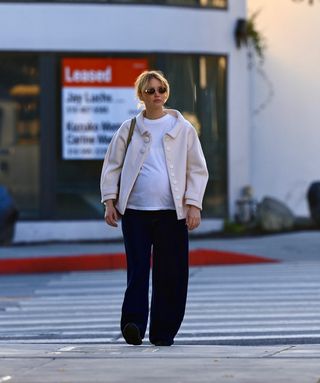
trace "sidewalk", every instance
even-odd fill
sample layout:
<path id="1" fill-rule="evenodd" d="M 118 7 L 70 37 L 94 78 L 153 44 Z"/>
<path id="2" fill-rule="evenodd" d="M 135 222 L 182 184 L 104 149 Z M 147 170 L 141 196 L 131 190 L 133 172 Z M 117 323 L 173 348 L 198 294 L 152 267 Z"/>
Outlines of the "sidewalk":
<path id="1" fill-rule="evenodd" d="M 229 239 L 191 239 L 190 244 L 190 266 L 221 265 L 292 261 L 320 261 L 320 232 L 310 231 L 285 234 Z M 16 245 L 8 247 L 0 247 L 0 274 L 15 273 L 46 272 L 93 270 L 122 269 L 126 267 L 123 243 L 98 242 L 90 243 L 51 243 L 27 245 Z"/>
<path id="2" fill-rule="evenodd" d="M 204 383 L 221 382 L 252 383 L 318 383 L 320 378 L 320 345 L 264 346 L 249 347 L 245 346 L 176 346 L 159 348 L 152 346 L 82 345 L 75 346 L 64 345 L 18 345 L 0 346 L 0 382 L 10 381 L 18 383 L 83 383 L 123 383 L 127 382 L 136 383 L 164 382 L 169 383 Z"/>

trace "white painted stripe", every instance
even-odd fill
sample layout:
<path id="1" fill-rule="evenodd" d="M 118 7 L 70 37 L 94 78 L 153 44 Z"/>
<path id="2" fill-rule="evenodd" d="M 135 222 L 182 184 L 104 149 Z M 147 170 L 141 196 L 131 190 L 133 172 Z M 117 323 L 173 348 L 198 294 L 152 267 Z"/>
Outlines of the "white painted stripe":
<path id="1" fill-rule="evenodd" d="M 241 319 L 248 318 L 285 318 L 289 316 L 292 318 L 315 317 L 319 317 L 319 314 L 312 311 L 308 312 L 301 310 L 301 312 L 288 312 L 284 311 L 279 313 L 271 314 L 267 314 L 260 311 L 259 313 L 249 314 L 243 313 L 239 314 L 227 314 L 229 313 L 221 314 L 192 314 L 186 313 L 185 320 L 196 319 L 221 319 L 226 318 L 224 319 L 233 318 Z"/>
<path id="2" fill-rule="evenodd" d="M 85 296 L 80 297 L 72 296 L 66 297 L 62 296 L 54 297 L 48 297 L 44 298 L 36 297 L 29 301 L 28 300 L 19 302 L 19 306 L 31 306 L 54 305 L 67 305 L 71 303 L 96 304 L 101 304 L 122 302 L 123 298 L 123 294 L 116 296 L 102 296 L 99 298 L 92 296 L 92 298 Z"/>
<path id="3" fill-rule="evenodd" d="M 238 301 L 237 297 L 232 295 L 218 298 L 207 292 L 206 293 L 196 292 L 191 292 L 189 293 L 188 294 L 188 302 L 192 301 L 195 302 L 201 302 L 206 301 L 210 303 L 210 302 L 215 301 L 222 301 L 225 299 L 231 301 L 231 300 Z M 250 297 L 249 293 L 245 293 L 241 296 L 246 297 L 244 296 Z M 311 299 L 316 299 L 320 300 L 320 296 L 316 296 L 315 298 L 311 297 Z M 255 297 L 252 298 L 259 299 L 259 296 Z M 261 299 L 264 299 L 263 295 L 262 297 L 261 295 Z M 270 298 L 274 297 L 271 295 L 270 294 Z M 308 298 L 308 296 L 307 295 L 304 299 Z M 277 296 L 275 295 L 274 295 L 275 298 Z"/>
<path id="4" fill-rule="evenodd" d="M 71 302 L 59 304 L 59 302 L 47 304 L 24 305 L 18 306 L 8 306 L 4 312 L 0 312 L 0 315 L 5 315 L 6 312 L 16 313 L 33 311 L 35 312 L 47 310 L 50 311 L 65 311 L 76 310 L 86 308 L 88 312 L 98 310 L 116 310 L 122 307 L 122 300 L 117 302 L 107 303 L 104 301 L 100 302 L 95 302 L 91 304 L 86 302 Z M 242 302 L 233 301 L 224 303 L 215 301 L 196 302 L 189 299 L 186 306 L 188 311 L 195 311 L 197 310 L 202 311 L 205 309 L 209 310 L 209 309 L 221 311 L 236 310 L 247 311 L 245 310 L 252 311 L 260 302 L 248 302 L 247 305 Z M 294 308 L 294 310 L 301 308 L 305 309 L 311 304 L 314 311 L 320 310 L 319 300 L 302 300 L 298 302 L 293 301 L 276 301 L 268 300 L 264 301 L 261 299 L 259 307 L 264 310 L 270 310 L 270 306 L 276 310 L 282 308 L 282 303 L 286 302 L 286 306 Z"/>
<path id="5" fill-rule="evenodd" d="M 114 339 L 112 338 L 72 338 L 58 339 L 42 338 L 44 339 L 40 339 L 24 340 L 26 339 L 13 340 L 9 339 L 3 340 L 0 339 L 0 344 L 18 344 L 16 343 L 23 344 L 59 344 L 63 343 L 76 344 L 86 344 L 99 343 L 103 344 L 108 343 L 114 343 Z"/>
<path id="6" fill-rule="evenodd" d="M 293 298 L 295 297 L 300 298 L 298 297 L 304 298 L 309 296 L 320 299 L 320 288 L 317 292 L 315 289 L 311 289 L 307 291 L 293 291 L 289 290 L 283 291 L 280 290 L 276 291 L 262 291 L 256 290 L 255 292 L 247 291 L 247 292 L 235 290 L 233 291 L 212 291 L 190 290 L 188 292 L 188 298 L 201 299 L 207 298 L 208 299 L 231 299 L 260 298 L 270 298 L 274 297 L 276 299 L 278 296 L 279 298 L 286 297 Z"/>
<path id="7" fill-rule="evenodd" d="M 276 320 L 267 320 L 269 321 L 264 320 L 254 321 L 256 320 L 250 321 L 225 321 L 225 319 L 220 320 L 213 322 L 212 321 L 208 322 L 199 321 L 197 322 L 190 322 L 186 320 L 182 323 L 181 329 L 185 328 L 183 327 L 189 328 L 193 327 L 198 328 L 204 328 L 202 327 L 210 328 L 214 328 L 223 325 L 226 327 L 230 326 L 235 327 L 235 326 L 239 327 L 244 326 L 255 326 L 278 325 L 316 325 L 320 326 L 320 315 L 319 319 L 311 320 L 298 320 L 294 319 Z"/>
<path id="8" fill-rule="evenodd" d="M 259 312 L 252 310 L 253 311 L 244 310 L 240 312 L 237 310 L 233 310 L 234 314 L 229 311 L 231 310 L 225 310 L 218 312 L 215 310 L 211 313 L 207 311 L 199 313 L 198 311 L 192 311 L 188 310 L 186 311 L 185 320 L 200 319 L 208 319 L 212 320 L 219 319 L 243 319 L 247 318 L 255 319 L 262 318 L 266 319 L 271 318 L 281 318 L 288 317 L 295 318 L 316 317 L 320 317 L 320 310 L 306 310 L 302 309 L 291 311 L 279 310 L 275 314 L 273 310 L 269 310 L 271 313 L 260 309 Z M 86 319 L 93 322 L 95 317 L 100 321 L 116 321 L 120 316 L 120 311 L 115 312 L 99 313 L 100 314 L 87 312 L 85 313 L 73 313 L 70 319 L 70 313 L 64 313 L 58 312 L 53 315 L 41 315 L 43 316 L 29 314 L 5 315 L 0 318 L 0 324 L 11 323 L 14 319 L 19 322 L 23 323 L 36 322 L 37 317 L 40 323 L 41 322 L 46 319 L 53 322 L 59 317 L 59 323 L 63 320 L 74 320 L 81 321 Z M 34 315 L 35 320 L 31 320 Z"/>
<path id="9" fill-rule="evenodd" d="M 48 307 L 42 306 L 33 306 L 18 308 L 20 307 L 10 307 L 6 308 L 6 312 L 10 312 L 11 313 L 16 312 L 21 313 L 32 312 L 36 313 L 47 312 L 57 312 L 57 309 L 60 309 L 60 311 L 68 312 L 73 311 L 83 310 L 87 312 L 92 310 L 93 311 L 98 311 L 115 310 L 119 311 L 119 307 L 121 310 L 121 303 L 114 305 L 107 305 L 95 304 L 89 305 L 85 304 L 81 305 L 72 305 L 71 303 L 68 305 L 61 305 L 57 304 L 53 306 L 46 306 Z M 0 315 L 1 318 L 1 312 Z"/>
<path id="10" fill-rule="evenodd" d="M 184 331 L 186 329 L 195 329 L 198 333 L 197 329 L 204 327 L 209 330 L 213 330 L 217 327 L 225 328 L 227 332 L 230 327 L 235 328 L 242 328 L 246 326 L 256 326 L 260 327 L 265 326 L 284 326 L 289 325 L 304 326 L 313 325 L 320 326 L 320 319 L 316 320 L 297 320 L 261 321 L 229 322 L 221 321 L 216 323 L 214 322 L 196 322 L 194 323 L 186 321 L 182 324 L 180 331 Z M 90 323 L 80 324 L 66 324 L 58 325 L 60 324 L 48 325 L 21 325 L 21 328 L 13 325 L 12 328 L 6 328 L 4 333 L 13 332 L 17 333 L 22 332 L 43 331 L 47 330 L 51 331 L 66 330 L 71 329 L 76 330 L 99 329 L 103 332 L 120 328 L 120 324 L 117 322 L 109 324 L 94 324 Z"/>
<path id="11" fill-rule="evenodd" d="M 56 332 L 53 330 L 51 331 L 50 332 L 50 337 L 55 338 L 59 337 L 57 338 L 63 339 L 61 338 L 65 336 L 68 337 L 72 337 L 76 336 L 80 337 L 81 334 L 98 337 L 100 336 L 104 336 L 105 337 L 106 335 L 112 337 L 119 336 L 121 332 L 120 330 L 116 331 L 98 331 L 100 332 L 87 330 L 88 331 L 66 331 Z M 0 333 L 1 340 L 2 339 L 4 339 L 8 338 L 13 339 L 28 338 L 32 338 L 36 336 L 37 334 L 33 334 L 27 333 L 24 335 L 12 335 L 8 336 L 4 333 Z"/>
<path id="12" fill-rule="evenodd" d="M 251 306 L 264 308 L 265 307 L 271 306 L 275 306 L 278 304 L 271 302 L 273 301 L 266 301 L 258 300 L 254 302 L 246 302 L 230 301 L 226 302 L 222 301 L 223 302 L 212 302 L 211 305 L 213 307 L 217 306 L 220 307 L 225 307 L 229 306 L 240 307 L 244 306 L 246 307 Z M 282 301 L 276 302 L 279 304 L 280 302 L 282 306 L 294 306 L 292 307 L 299 306 L 297 307 L 305 306 L 309 306 L 313 304 L 317 307 L 318 305 L 319 307 L 319 299 L 310 300 L 304 299 L 306 300 L 296 302 L 294 301 L 290 302 L 286 301 Z"/>
<path id="13" fill-rule="evenodd" d="M 226 300 L 226 298 L 233 299 L 234 301 L 238 301 L 238 295 L 234 294 L 212 294 L 204 296 L 205 295 L 200 295 L 196 294 L 196 295 L 189 294 L 186 302 L 203 303 L 209 303 L 215 301 Z M 286 294 L 279 293 L 276 297 L 279 299 L 293 299 L 296 297 L 299 299 L 303 300 L 308 298 L 313 299 L 317 299 L 320 303 L 320 294 L 317 294 L 310 290 L 310 293 L 300 294 L 295 295 L 294 293 L 290 294 L 286 293 Z M 275 295 L 269 294 L 248 294 L 248 297 L 251 297 L 251 299 L 274 299 Z M 243 298 L 244 296 L 242 293 L 241 295 Z"/>
<path id="14" fill-rule="evenodd" d="M 68 330 L 70 329 L 82 331 L 83 330 L 85 331 L 89 329 L 94 329 L 99 330 L 104 333 L 115 330 L 116 329 L 120 329 L 120 323 L 108 324 L 94 324 L 88 323 L 90 324 L 76 325 L 77 324 L 69 325 L 71 324 L 61 325 L 57 324 L 51 325 L 25 325 L 20 327 L 14 326 L 10 328 L 6 327 L 4 332 L 4 328 L 0 332 L 0 334 L 7 334 L 11 332 L 16 333 L 38 332 L 49 331 L 49 332 L 63 330 Z"/>
<path id="15" fill-rule="evenodd" d="M 241 327 L 232 329 L 228 328 L 217 328 L 213 330 L 207 329 L 199 329 L 195 330 L 181 329 L 179 333 L 182 337 L 188 334 L 195 334 L 195 338 L 199 338 L 203 334 L 214 336 L 215 337 L 222 333 L 233 334 L 248 334 L 254 333 L 252 334 L 260 333 L 264 334 L 270 332 L 269 337 L 274 337 L 286 331 L 297 332 L 296 336 L 302 336 L 309 331 L 319 331 L 319 334 L 312 334 L 316 337 L 320 337 L 320 326 L 293 327 L 287 326 L 289 327 L 277 327 L 251 328 L 252 327 L 244 328 Z M 86 329 L 75 331 L 57 331 L 53 328 L 49 333 L 51 338 L 60 337 L 58 338 L 67 337 L 80 336 L 81 334 L 98 337 L 107 335 L 111 337 L 119 336 L 121 332 L 120 330 L 96 331 Z M 2 340 L 8 338 L 10 339 L 30 338 L 36 337 L 40 333 L 34 332 L 26 332 L 23 335 L 15 334 L 0 333 L 0 337 Z M 146 337 L 148 337 L 148 332 L 146 332 Z"/>
<path id="16" fill-rule="evenodd" d="M 73 279 L 59 280 L 53 280 L 49 281 L 46 285 L 52 287 L 60 287 L 65 286 L 63 287 L 74 286 L 95 286 L 106 287 L 106 288 L 110 287 L 121 286 L 122 287 L 126 285 L 126 281 L 124 278 L 116 280 L 106 280 L 106 278 L 97 280 L 96 279 L 92 280 L 85 278 L 82 277 L 82 279 L 76 280 L 77 279 L 71 280 Z"/>
<path id="17" fill-rule="evenodd" d="M 244 333 L 255 333 L 259 332 L 264 333 L 271 332 L 276 332 L 293 331 L 291 332 L 300 331 L 319 331 L 318 335 L 320 338 L 320 326 L 303 326 L 299 327 L 295 326 L 275 326 L 273 327 L 269 326 L 265 326 L 262 328 L 243 327 L 238 325 L 236 328 L 231 328 L 219 327 L 212 329 L 201 329 L 199 328 L 195 330 L 193 329 L 181 329 L 180 331 L 181 333 L 192 334 L 196 333 L 197 334 L 208 334 L 212 332 L 217 333 L 239 333 L 237 334 Z"/>
<path id="18" fill-rule="evenodd" d="M 89 307 L 91 312 L 91 308 L 95 307 L 99 307 L 117 306 L 122 304 L 122 299 L 115 301 L 110 301 L 106 298 L 93 302 L 90 306 L 90 302 L 80 300 L 76 301 L 71 300 L 68 302 L 62 302 L 60 305 L 59 300 L 50 303 L 33 301 L 37 304 L 29 304 L 26 302 L 20 302 L 18 306 L 10 306 L 6 307 L 6 310 L 22 310 L 35 308 L 33 309 L 37 310 L 43 307 L 52 307 L 63 308 L 63 310 L 67 307 L 72 305 L 79 306 Z M 199 305 L 202 307 L 206 306 L 206 305 L 214 307 L 215 310 L 223 310 L 224 308 L 223 302 L 208 301 L 208 298 L 204 302 L 188 298 L 187 303 L 187 308 Z M 247 307 L 242 302 L 241 306 L 241 310 L 245 310 L 247 308 L 249 311 L 254 309 L 251 307 Z M 233 310 L 232 305 L 229 304 L 233 302 L 228 302 L 228 307 L 225 308 L 225 310 Z M 234 300 L 234 308 L 238 307 L 237 300 Z M 267 310 L 268 306 L 262 305 L 263 310 Z M 281 307 L 279 304 L 275 305 L 275 309 Z M 319 303 L 314 309 L 320 308 Z M 320 304 L 320 299 L 318 301 Z"/>
<path id="19" fill-rule="evenodd" d="M 44 319 L 26 320 L 28 319 L 13 320 L 11 319 L 6 321 L 4 320 L 0 320 L 0 326 L 9 325 L 21 325 L 21 326 L 29 324 L 52 324 L 75 323 L 105 323 L 109 322 L 114 323 L 115 319 L 107 317 L 103 318 L 98 318 L 94 317 L 93 319 L 87 318 L 70 318 L 70 316 L 66 317 L 68 318 L 54 319 Z M 120 317 L 119 315 L 119 319 L 120 321 Z"/>
<path id="20" fill-rule="evenodd" d="M 0 377 L 0 383 L 8 381 L 12 379 L 12 377 L 10 376 L 2 376 L 4 377 Z"/>
<path id="21" fill-rule="evenodd" d="M 278 279 L 274 278 L 270 279 L 246 279 L 246 281 L 240 280 L 223 278 L 223 279 L 213 277 L 211 280 L 201 279 L 194 280 L 189 280 L 189 287 L 210 288 L 222 287 L 227 286 L 231 288 L 236 286 L 247 287 L 250 285 L 259 286 L 257 287 L 276 286 L 291 286 L 295 288 L 297 285 L 302 287 L 319 286 L 317 275 L 314 278 L 302 279 L 297 278 L 297 280 L 293 278 L 291 280 L 287 277 L 285 282 L 283 281 L 284 277 L 281 275 Z M 118 288 L 124 288 L 126 285 L 126 281 L 99 281 L 83 279 L 83 280 L 50 281 L 46 284 L 47 288 L 40 290 L 48 290 L 56 288 L 99 288 L 111 289 Z M 0 287 L 22 287 L 21 285 L 11 284 L 4 284 L 4 285 Z"/>
<path id="22" fill-rule="evenodd" d="M 45 313 L 27 313 L 21 312 L 15 315 L 9 314 L 11 315 L 0 315 L 0 323 L 7 320 L 16 319 L 20 319 L 22 320 L 35 318 L 44 319 L 48 319 L 53 318 L 51 319 L 60 318 L 58 319 L 66 318 L 70 318 L 70 312 L 65 312 L 59 311 L 61 312 L 53 312 L 48 314 L 44 312 Z M 120 316 L 120 310 L 110 311 L 103 311 L 94 313 L 86 311 L 80 312 L 72 312 L 73 318 L 81 318 L 81 317 L 90 319 L 98 317 L 97 318 L 101 317 L 102 318 L 106 317 L 115 319 Z"/>
<path id="23" fill-rule="evenodd" d="M 210 309 L 200 311 L 198 310 L 186 310 L 185 320 L 198 318 L 201 319 L 208 319 L 212 320 L 222 318 L 233 318 L 237 319 L 252 318 L 265 318 L 292 317 L 296 318 L 303 317 L 307 315 L 314 317 L 320 317 L 320 310 L 311 310 L 313 309 L 304 310 L 301 308 L 289 310 L 285 310 L 280 308 L 276 309 L 263 310 L 260 308 L 256 310 L 246 310 L 248 309 L 240 310 L 208 310 Z M 10 320 L 19 320 L 24 321 L 33 319 L 37 319 L 41 320 L 46 319 L 55 319 L 59 318 L 59 320 L 67 319 L 71 317 L 79 319 L 81 318 L 91 320 L 94 318 L 108 318 L 108 320 L 117 320 L 121 314 L 120 307 L 119 310 L 109 311 L 97 310 L 93 313 L 79 310 L 75 312 L 66 310 L 58 312 L 53 311 L 48 313 L 44 311 L 42 312 L 21 312 L 13 314 L 0 315 L 0 324 L 6 322 L 10 323 Z"/>
<path id="24" fill-rule="evenodd" d="M 60 289 L 56 288 L 50 289 L 37 289 L 35 292 L 36 295 L 57 295 L 61 294 L 64 295 L 75 294 L 79 295 L 83 294 L 88 295 L 105 293 L 107 295 L 114 292 L 119 292 L 124 291 L 124 287 L 113 287 L 107 288 L 103 287 L 101 288 L 66 288 Z"/>
<path id="25" fill-rule="evenodd" d="M 212 336 L 186 337 L 178 335 L 174 340 L 181 341 L 208 341 L 213 340 L 211 341 L 218 340 L 248 340 L 252 339 L 259 340 L 259 339 L 264 340 L 268 340 L 291 339 L 306 339 L 311 338 L 320 340 L 320 335 L 311 334 L 305 333 L 307 334 L 293 334 L 283 335 L 279 334 L 273 335 L 257 335 L 235 336 Z"/>
<path id="26" fill-rule="evenodd" d="M 276 290 L 275 292 L 284 288 L 289 289 L 292 287 L 296 289 L 301 289 L 306 288 L 311 289 L 315 292 L 315 289 L 320 289 L 320 283 L 293 283 L 278 283 L 262 284 L 264 283 L 252 284 L 248 283 L 242 284 L 220 284 L 216 286 L 214 284 L 202 285 L 193 285 L 189 286 L 189 292 L 195 292 L 200 290 L 203 294 L 205 292 L 209 293 L 211 289 L 215 291 L 218 289 L 223 290 L 236 290 L 234 291 L 245 290 L 251 291 L 254 289 L 269 290 Z M 72 294 L 86 294 L 84 295 L 93 294 L 99 294 L 104 293 L 109 294 L 113 292 L 121 292 L 125 290 L 125 286 L 121 286 L 117 287 L 90 287 L 82 288 L 84 287 L 74 288 L 73 287 L 67 288 L 37 289 L 34 294 L 41 295 L 57 295 L 61 294 L 65 295 Z"/>
<path id="27" fill-rule="evenodd" d="M 212 297 L 205 303 L 210 306 L 216 302 L 226 302 L 230 303 L 234 302 L 235 304 L 246 302 L 258 302 L 262 304 L 270 301 L 277 302 L 288 302 L 288 304 L 293 303 L 298 304 L 308 302 L 318 302 L 319 304 L 320 297 L 311 297 L 310 295 L 306 296 L 297 297 L 293 296 L 270 296 L 272 295 L 266 296 L 257 296 L 251 297 L 253 296 L 245 296 L 235 298 L 234 296 L 229 297 L 226 296 L 222 297 Z M 201 301 L 201 304 L 195 302 L 194 304 L 192 299 L 189 303 L 194 306 L 205 306 Z"/>
<path id="28" fill-rule="evenodd" d="M 238 290 L 232 291 L 223 291 L 218 290 L 210 291 L 193 291 L 189 289 L 188 298 L 192 298 L 196 300 L 219 299 L 230 298 L 236 299 L 257 298 L 261 297 L 264 298 L 291 298 L 303 299 L 309 296 L 320 299 L 320 286 L 319 291 L 315 291 L 313 288 L 307 291 L 295 290 L 280 290 L 276 292 L 264 291 L 252 291 L 244 293 L 243 291 L 239 292 Z M 59 295 L 55 296 L 51 295 L 42 297 L 38 296 L 34 297 L 31 301 L 21 301 L 23 305 L 41 304 L 45 302 L 49 304 L 58 301 L 68 303 L 71 301 L 96 302 L 101 302 L 122 300 L 124 293 L 122 293 L 109 295 L 110 294 L 101 295 L 97 296 L 93 294 L 79 295 L 78 296 L 72 295 Z"/>

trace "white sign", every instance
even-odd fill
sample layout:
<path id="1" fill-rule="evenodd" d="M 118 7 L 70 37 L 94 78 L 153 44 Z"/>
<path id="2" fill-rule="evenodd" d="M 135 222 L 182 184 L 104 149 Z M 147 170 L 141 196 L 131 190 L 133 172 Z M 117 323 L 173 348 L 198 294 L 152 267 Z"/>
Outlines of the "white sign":
<path id="1" fill-rule="evenodd" d="M 63 74 L 62 103 L 62 153 L 63 159 L 73 160 L 77 159 L 103 159 L 113 135 L 123 121 L 131 118 L 137 114 L 137 102 L 133 85 L 136 78 L 141 71 L 146 69 L 146 60 L 120 59 L 65 59 L 62 66 Z"/>

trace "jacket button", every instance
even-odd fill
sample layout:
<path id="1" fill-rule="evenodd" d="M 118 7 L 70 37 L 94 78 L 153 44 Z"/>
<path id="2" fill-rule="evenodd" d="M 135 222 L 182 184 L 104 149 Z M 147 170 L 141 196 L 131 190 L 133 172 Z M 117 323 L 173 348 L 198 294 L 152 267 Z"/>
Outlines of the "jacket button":
<path id="1" fill-rule="evenodd" d="M 141 148 L 140 151 L 141 154 L 144 154 L 146 150 L 143 148 Z"/>
<path id="2" fill-rule="evenodd" d="M 167 151 L 170 151 L 171 150 L 169 146 L 166 147 Z"/>
<path id="3" fill-rule="evenodd" d="M 173 165 L 169 165 L 170 169 L 173 169 Z"/>
<path id="4" fill-rule="evenodd" d="M 144 142 L 146 143 L 150 142 L 150 138 L 148 137 L 144 137 Z"/>

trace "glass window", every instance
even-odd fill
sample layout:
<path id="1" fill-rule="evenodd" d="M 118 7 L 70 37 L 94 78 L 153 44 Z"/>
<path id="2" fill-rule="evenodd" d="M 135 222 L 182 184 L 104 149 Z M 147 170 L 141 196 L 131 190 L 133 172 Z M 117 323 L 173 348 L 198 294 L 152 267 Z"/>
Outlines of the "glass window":
<path id="1" fill-rule="evenodd" d="M 40 133 L 39 102 L 40 90 L 38 56 L 26 54 L 0 54 L 0 183 L 8 188 L 15 199 L 19 209 L 21 218 L 37 217 L 39 213 L 39 143 Z"/>
<path id="2" fill-rule="evenodd" d="M 227 213 L 227 169 L 226 160 L 227 156 L 226 137 L 226 78 L 227 62 L 225 57 L 208 55 L 162 54 L 122 57 L 120 61 L 125 60 L 135 59 L 142 63 L 146 60 L 148 68 L 156 68 L 162 70 L 170 82 L 172 91 L 167 106 L 181 111 L 194 125 L 199 135 L 206 158 L 209 171 L 209 181 L 204 200 L 204 217 L 225 217 Z M 90 122 L 79 126 L 88 133 L 81 135 L 80 147 L 83 151 L 83 159 L 77 150 L 66 156 L 62 151 L 62 125 L 57 130 L 57 162 L 57 217 L 62 219 L 101 218 L 103 210 L 100 200 L 99 182 L 102 163 L 102 157 L 89 159 L 84 158 L 90 151 L 90 145 L 86 147 L 92 129 L 103 132 L 103 126 L 95 127 Z M 73 103 L 86 98 L 86 104 L 81 106 L 80 115 L 92 111 L 90 106 L 91 100 L 100 98 L 102 102 L 97 110 L 107 114 L 111 109 L 116 120 L 111 123 L 103 123 L 107 128 L 115 130 L 125 118 L 119 118 L 119 114 L 128 100 L 133 98 L 133 94 L 122 93 L 121 97 L 117 99 L 120 106 L 119 111 L 116 104 L 111 103 L 117 92 L 113 89 L 111 93 L 98 91 L 94 88 L 89 91 L 85 88 L 78 90 L 73 95 L 72 88 L 68 94 L 69 102 Z M 72 72 L 71 67 L 66 71 L 70 79 L 88 78 L 87 75 L 93 76 L 92 71 Z M 100 79 L 108 75 L 108 66 L 102 67 L 94 75 Z M 112 135 L 104 134 L 105 151 Z M 128 116 L 136 114 L 135 101 L 132 110 L 127 109 Z M 89 57 L 95 62 L 100 63 L 99 58 Z M 114 56 L 105 58 L 116 61 Z M 95 115 L 98 123 L 101 116 Z M 62 113 L 67 113 L 64 105 Z M 68 126 L 66 121 L 63 125 Z"/>
<path id="3" fill-rule="evenodd" d="M 226 58 L 213 56 L 183 55 L 164 55 L 159 61 L 159 66 L 168 77 L 172 90 L 168 103 L 169 107 L 178 109 L 196 127 L 206 159 L 209 172 L 209 179 L 204 200 L 204 217 L 224 217 L 227 213 L 227 173 L 226 156 L 227 152 L 226 139 Z"/>

